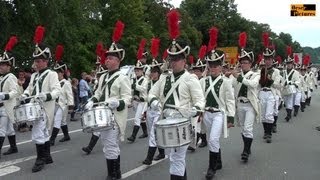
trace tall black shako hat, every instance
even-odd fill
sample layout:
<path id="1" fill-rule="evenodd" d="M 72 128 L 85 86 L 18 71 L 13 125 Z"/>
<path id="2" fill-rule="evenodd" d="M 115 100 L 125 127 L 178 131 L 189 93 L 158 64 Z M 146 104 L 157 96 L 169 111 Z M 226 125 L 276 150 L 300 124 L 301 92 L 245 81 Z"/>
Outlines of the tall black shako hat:
<path id="1" fill-rule="evenodd" d="M 205 58 L 206 62 L 212 64 L 222 65 L 225 60 L 225 55 L 223 51 L 217 50 L 216 49 L 217 45 L 218 33 L 218 29 L 216 27 L 212 27 L 209 31 L 210 39 L 208 45 L 207 51 L 208 51 L 207 55 Z"/>
<path id="2" fill-rule="evenodd" d="M 239 62 L 242 60 L 248 60 L 252 62 L 254 61 L 254 55 L 252 51 L 246 50 L 245 49 L 247 41 L 247 36 L 246 32 L 241 32 L 239 35 L 239 47 L 241 48 L 239 56 L 238 55 Z"/>
<path id="3" fill-rule="evenodd" d="M 35 31 L 34 37 L 35 49 L 33 53 L 33 59 L 41 59 L 50 60 L 51 58 L 51 52 L 49 47 L 42 43 L 44 36 L 45 28 L 42 26 L 37 26 L 36 30 Z"/>
<path id="4" fill-rule="evenodd" d="M 107 50 L 106 52 L 106 56 L 111 55 L 119 58 L 121 62 L 124 59 L 125 55 L 125 51 L 122 45 L 121 45 L 117 42 L 121 39 L 123 32 L 125 26 L 124 23 L 118 20 L 115 25 L 112 38 L 113 42 L 109 48 L 108 52 Z"/>
<path id="5" fill-rule="evenodd" d="M 203 60 L 204 60 L 207 50 L 207 46 L 206 45 L 202 45 L 199 50 L 198 54 L 198 58 L 195 64 L 194 62 L 191 63 L 190 61 L 191 67 L 191 69 L 201 69 L 199 70 L 203 71 L 206 65 Z"/>
<path id="6" fill-rule="evenodd" d="M 180 15 L 178 11 L 179 10 L 173 9 L 167 13 L 167 19 L 168 27 L 170 38 L 173 41 L 167 50 L 169 58 L 169 60 L 184 59 L 189 55 L 190 51 L 190 47 L 185 43 L 181 41 L 178 42 L 177 39 L 180 35 L 179 22 Z"/>
<path id="7" fill-rule="evenodd" d="M 263 56 L 266 58 L 272 57 L 272 59 L 275 55 L 275 52 L 274 47 L 270 45 L 269 40 L 269 34 L 266 32 L 265 31 L 262 35 L 263 44 L 265 48 L 263 52 Z"/>
<path id="8" fill-rule="evenodd" d="M 63 62 L 62 61 L 62 57 L 64 52 L 64 48 L 63 45 L 60 44 L 56 46 L 55 55 L 55 59 L 54 57 L 55 62 L 54 69 L 56 71 L 65 73 L 65 72 L 67 69 L 67 65 Z"/>
<path id="9" fill-rule="evenodd" d="M 16 36 L 11 36 L 5 47 L 4 52 L 2 56 L 0 56 L 0 63 L 7 63 L 9 65 L 14 67 L 15 65 L 15 57 L 13 56 L 12 51 L 13 47 L 17 44 L 18 41 Z"/>

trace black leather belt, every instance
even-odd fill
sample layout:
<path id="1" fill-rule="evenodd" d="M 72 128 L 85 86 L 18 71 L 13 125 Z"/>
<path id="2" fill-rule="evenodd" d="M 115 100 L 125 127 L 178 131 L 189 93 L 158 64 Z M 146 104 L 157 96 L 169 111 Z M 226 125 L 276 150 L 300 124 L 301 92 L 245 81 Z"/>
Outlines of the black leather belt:
<path id="1" fill-rule="evenodd" d="M 4 105 L 4 103 L 0 103 L 0 107 L 3 107 Z"/>
<path id="2" fill-rule="evenodd" d="M 212 113 L 222 112 L 219 110 L 215 110 L 212 108 L 206 108 L 205 111 Z"/>
<path id="3" fill-rule="evenodd" d="M 269 88 L 263 88 L 260 90 L 265 91 L 271 91 L 271 89 Z"/>
<path id="4" fill-rule="evenodd" d="M 249 103 L 251 101 L 245 101 L 241 99 L 241 100 L 238 101 L 241 103 Z"/>

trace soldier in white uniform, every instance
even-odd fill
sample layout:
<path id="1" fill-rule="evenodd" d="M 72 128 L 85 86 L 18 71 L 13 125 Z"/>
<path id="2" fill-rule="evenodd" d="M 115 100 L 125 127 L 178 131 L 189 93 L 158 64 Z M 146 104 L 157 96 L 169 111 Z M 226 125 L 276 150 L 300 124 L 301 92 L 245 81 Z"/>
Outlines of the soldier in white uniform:
<path id="1" fill-rule="evenodd" d="M 6 45 L 5 50 L 2 56 L 0 56 L 0 159 L 1 157 L 1 151 L 6 135 L 9 141 L 10 147 L 3 155 L 7 155 L 19 152 L 18 151 L 16 141 L 15 131 L 13 127 L 14 120 L 14 116 L 13 109 L 16 104 L 16 97 L 19 96 L 19 90 L 18 81 L 14 74 L 11 73 L 11 68 L 15 66 L 15 58 L 12 53 L 13 48 L 17 42 L 17 36 L 12 36 Z"/>
<path id="2" fill-rule="evenodd" d="M 224 52 L 215 50 L 217 46 L 217 42 L 216 42 L 218 31 L 216 28 L 210 28 L 210 39 L 208 47 L 209 52 L 206 58 L 210 76 L 208 76 L 201 82 L 201 86 L 205 97 L 205 103 L 204 122 L 207 129 L 208 138 L 209 156 L 209 166 L 207 171 L 206 178 L 209 180 L 213 178 L 217 170 L 222 168 L 221 154 L 220 141 L 220 137 L 223 131 L 223 137 L 227 139 L 228 133 L 228 128 L 233 127 L 235 111 L 235 103 L 234 90 L 232 87 L 232 81 L 228 80 L 222 76 L 222 65 L 225 59 Z M 216 34 L 211 32 L 216 31 Z"/>
<path id="3" fill-rule="evenodd" d="M 233 82 L 235 90 L 236 104 L 236 110 L 238 123 L 241 128 L 241 133 L 243 141 L 244 146 L 243 151 L 241 155 L 241 159 L 245 162 L 247 162 L 250 154 L 251 154 L 251 146 L 253 139 L 253 125 L 255 121 L 259 122 L 260 118 L 259 104 L 258 95 L 258 89 L 260 74 L 255 72 L 251 71 L 251 67 L 254 60 L 254 55 L 252 51 L 248 52 L 242 48 L 239 58 L 239 62 L 241 66 L 241 72 L 234 70 L 232 74 L 236 78 Z"/>
<path id="4" fill-rule="evenodd" d="M 21 97 L 19 101 L 24 102 L 30 96 L 35 97 L 41 101 L 44 108 L 42 111 L 42 116 L 37 120 L 33 122 L 32 136 L 32 140 L 36 145 L 37 152 L 37 156 L 36 161 L 32 169 L 32 172 L 37 172 L 43 169 L 45 164 L 49 164 L 53 162 L 50 152 L 50 140 L 49 142 L 50 134 L 49 132 L 52 127 L 54 115 L 55 101 L 59 96 L 61 92 L 61 88 L 58 77 L 57 73 L 53 71 L 48 68 L 49 59 L 51 58 L 51 53 L 49 47 L 41 43 L 43 38 L 44 27 L 38 26 L 35 33 L 34 41 L 36 44 L 35 50 L 33 54 L 34 63 L 36 72 L 32 74 L 29 85 Z"/>
<path id="5" fill-rule="evenodd" d="M 168 60 L 172 69 L 172 74 L 163 75 L 151 89 L 149 93 L 148 99 L 150 106 L 153 110 L 162 110 L 163 118 L 169 118 L 174 113 L 178 114 L 183 110 L 179 108 L 189 109 L 182 114 L 189 117 L 193 117 L 197 115 L 198 110 L 201 110 L 204 106 L 204 98 L 198 78 L 185 70 L 186 59 L 190 51 L 190 47 L 185 44 L 176 41 L 179 35 L 179 25 L 178 21 L 179 19 L 179 13 L 175 10 L 171 10 L 168 14 L 168 20 L 170 35 L 172 42 L 167 51 L 169 55 Z M 187 151 L 188 145 L 170 149 L 170 180 L 186 180 L 187 178 L 185 157 Z"/>
<path id="6" fill-rule="evenodd" d="M 294 60 L 290 57 L 292 54 L 292 52 L 291 47 L 288 47 L 287 50 L 288 57 L 287 58 L 285 61 L 286 65 L 286 69 L 284 71 L 284 77 L 285 81 L 283 91 L 284 99 L 287 115 L 285 118 L 285 119 L 287 122 L 291 119 L 292 115 L 292 111 L 294 103 L 294 95 L 297 91 L 296 88 L 298 88 L 300 84 L 299 72 L 294 69 L 294 64 L 293 66 Z"/>
<path id="7" fill-rule="evenodd" d="M 280 77 L 280 82 L 279 87 L 278 85 L 276 89 L 275 87 L 275 99 L 274 116 L 274 121 L 272 131 L 272 133 L 277 133 L 277 123 L 279 111 L 282 106 L 283 102 L 282 96 L 281 92 L 283 87 L 284 82 L 283 75 L 283 68 L 282 61 L 280 56 L 277 56 L 276 60 L 277 62 L 274 66 L 275 71 L 279 71 Z"/>
<path id="8" fill-rule="evenodd" d="M 114 117 L 110 120 L 114 122 L 113 127 L 110 129 L 101 131 L 100 136 L 103 146 L 103 150 L 107 163 L 108 173 L 107 180 L 112 179 L 113 180 L 117 179 L 121 179 L 120 160 L 120 153 L 119 140 L 123 141 L 124 137 L 127 120 L 128 112 L 128 106 L 130 105 L 132 96 L 131 97 L 131 92 L 130 81 L 128 77 L 124 75 L 120 72 L 120 62 L 124 59 L 125 55 L 125 50 L 121 45 L 117 43 L 120 39 L 123 31 L 124 25 L 121 21 L 117 21 L 113 36 L 113 42 L 110 47 L 108 51 L 106 51 L 106 65 L 108 72 L 104 74 L 99 78 L 99 82 L 98 87 L 93 96 L 88 102 L 85 106 L 85 109 L 91 109 L 95 102 L 103 102 L 113 111 Z"/>
<path id="9" fill-rule="evenodd" d="M 307 69 L 307 73 L 309 77 L 311 85 L 310 86 L 310 92 L 306 100 L 306 105 L 309 106 L 310 106 L 312 93 L 313 93 L 313 90 L 318 88 L 318 82 L 316 77 L 314 73 L 311 69 L 312 66 L 310 65 L 313 63 L 309 63 L 309 65 Z"/>
<path id="10" fill-rule="evenodd" d="M 272 142 L 272 131 L 275 119 L 275 114 L 274 114 L 276 103 L 276 89 L 280 87 L 280 74 L 279 70 L 273 67 L 275 50 L 268 48 L 270 46 L 266 46 L 265 51 L 264 49 L 263 56 L 265 65 L 266 66 L 261 69 L 260 74 L 260 81 L 259 79 L 260 89 L 259 96 L 261 107 L 261 120 L 263 124 L 264 131 L 264 135 L 263 138 L 266 139 L 267 144 Z"/>
<path id="11" fill-rule="evenodd" d="M 56 101 L 54 124 L 52 131 L 52 133 L 50 139 L 50 145 L 54 147 L 56 137 L 57 137 L 60 128 L 61 128 L 64 135 L 64 137 L 58 141 L 61 142 L 69 141 L 70 137 L 68 131 L 67 120 L 68 112 L 72 110 L 74 105 L 74 102 L 72 88 L 71 84 L 66 78 L 67 65 L 61 61 L 62 54 L 63 50 L 63 46 L 59 45 L 58 45 L 56 49 L 55 58 L 56 56 L 56 63 L 54 67 L 54 69 L 58 74 L 58 78 L 60 82 L 61 88 L 61 93 Z"/>

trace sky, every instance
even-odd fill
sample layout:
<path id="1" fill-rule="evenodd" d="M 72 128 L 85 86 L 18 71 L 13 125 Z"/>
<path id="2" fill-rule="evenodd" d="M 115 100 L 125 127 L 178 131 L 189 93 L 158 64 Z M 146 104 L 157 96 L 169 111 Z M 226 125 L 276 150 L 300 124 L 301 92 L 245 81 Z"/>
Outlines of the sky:
<path id="1" fill-rule="evenodd" d="M 282 32 L 291 34 L 293 41 L 298 41 L 302 47 L 308 46 L 315 48 L 320 46 L 320 0 L 235 0 L 235 4 L 237 4 L 237 8 L 242 17 L 244 17 L 249 20 L 258 22 L 259 23 L 264 23 L 269 24 L 272 31 L 278 34 Z M 290 17 L 290 4 L 316 4 L 317 14 L 313 17 Z M 182 0 L 171 0 L 171 2 L 175 7 L 179 7 Z"/>

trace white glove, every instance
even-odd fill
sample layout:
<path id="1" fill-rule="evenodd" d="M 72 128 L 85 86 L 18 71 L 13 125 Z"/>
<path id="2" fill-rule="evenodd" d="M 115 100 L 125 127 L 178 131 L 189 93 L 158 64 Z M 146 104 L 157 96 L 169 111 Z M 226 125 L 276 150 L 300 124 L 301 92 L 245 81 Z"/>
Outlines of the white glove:
<path id="1" fill-rule="evenodd" d="M 19 101 L 25 101 L 28 97 L 26 94 L 22 94 L 19 98 Z"/>
<path id="2" fill-rule="evenodd" d="M 90 100 L 86 103 L 85 108 L 86 110 L 91 109 L 93 106 L 94 102 Z"/>
<path id="3" fill-rule="evenodd" d="M 161 109 L 161 105 L 159 101 L 158 100 L 154 100 L 150 105 L 151 109 L 157 111 Z"/>
<path id="4" fill-rule="evenodd" d="M 0 93 L 0 100 L 4 100 L 5 98 L 5 93 L 1 92 Z"/>
<path id="5" fill-rule="evenodd" d="M 47 97 L 47 95 L 45 93 L 41 93 L 37 95 L 36 98 L 42 101 L 46 101 Z"/>
<path id="6" fill-rule="evenodd" d="M 191 117 L 195 117 L 197 115 L 198 111 L 199 110 L 195 107 L 191 107 L 193 108 L 190 110 L 190 115 Z"/>
<path id="7" fill-rule="evenodd" d="M 119 107 L 120 103 L 119 100 L 115 99 L 116 98 L 112 98 L 107 101 L 108 102 L 108 106 L 112 109 L 117 109 L 115 108 Z"/>

